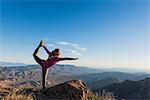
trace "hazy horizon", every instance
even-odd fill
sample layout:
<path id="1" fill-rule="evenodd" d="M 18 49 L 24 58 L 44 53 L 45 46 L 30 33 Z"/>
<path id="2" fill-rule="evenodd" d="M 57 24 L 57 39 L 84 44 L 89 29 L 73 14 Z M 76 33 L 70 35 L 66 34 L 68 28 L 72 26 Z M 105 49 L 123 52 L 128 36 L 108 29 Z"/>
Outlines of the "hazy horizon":
<path id="1" fill-rule="evenodd" d="M 58 65 L 69 65 L 73 66 L 71 65 L 78 67 L 83 67 L 92 68 L 96 69 L 103 70 L 103 72 L 118 72 L 133 73 L 145 73 L 150 74 L 150 70 L 144 69 L 129 68 L 121 68 L 121 65 L 120 67 L 112 66 L 106 67 L 108 66 L 88 66 L 78 65 L 66 63 L 62 64 L 63 63 L 59 64 L 61 63 L 57 64 Z M 34 63 L 31 64 L 31 63 L 26 64 L 28 63 L 22 63 L 12 62 L 4 62 L 0 61 L 0 67 L 4 67 L 4 64 L 6 68 L 7 67 L 16 67 L 17 64 L 18 67 L 21 66 L 35 65 L 39 65 L 40 64 Z M 6 65 L 6 63 L 7 63 L 9 64 Z"/>
<path id="2" fill-rule="evenodd" d="M 9 62 L 13 62 L 31 64 L 36 64 L 32 56 L 32 54 L 42 38 L 46 46 L 52 51 L 56 47 L 60 48 L 62 57 L 77 57 L 80 59 L 76 61 L 67 61 L 57 63 L 59 64 L 70 64 L 84 66 L 89 66 L 99 68 L 111 68 L 113 67 L 125 69 L 131 69 L 146 70 L 150 71 L 150 57 L 149 49 L 150 51 L 149 30 L 149 17 L 150 19 L 149 9 L 150 9 L 148 0 L 140 0 L 136 1 L 132 0 L 124 1 L 110 0 L 106 1 L 102 0 L 98 1 L 58 1 L 44 1 L 40 0 L 36 1 L 32 0 L 31 1 L 5 0 L 0 1 L 1 9 L 1 29 L 0 33 L 1 37 L 0 50 L 0 61 Z M 47 57 L 46 52 L 41 48 L 40 56 L 46 59 Z"/>

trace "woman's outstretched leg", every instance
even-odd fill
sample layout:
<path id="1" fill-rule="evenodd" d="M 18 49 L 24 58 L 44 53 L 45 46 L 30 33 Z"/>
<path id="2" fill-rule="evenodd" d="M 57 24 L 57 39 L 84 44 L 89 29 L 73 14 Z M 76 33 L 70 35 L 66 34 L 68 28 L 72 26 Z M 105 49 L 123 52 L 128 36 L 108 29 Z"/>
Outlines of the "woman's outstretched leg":
<path id="1" fill-rule="evenodd" d="M 48 69 L 46 68 L 42 68 L 42 88 L 45 89 L 46 85 L 47 73 L 48 75 Z"/>
<path id="2" fill-rule="evenodd" d="M 43 42 L 42 40 L 39 45 L 36 49 L 33 54 L 33 56 L 37 63 L 40 63 L 41 61 L 42 60 L 38 57 L 38 53 L 41 46 L 42 48 Z"/>

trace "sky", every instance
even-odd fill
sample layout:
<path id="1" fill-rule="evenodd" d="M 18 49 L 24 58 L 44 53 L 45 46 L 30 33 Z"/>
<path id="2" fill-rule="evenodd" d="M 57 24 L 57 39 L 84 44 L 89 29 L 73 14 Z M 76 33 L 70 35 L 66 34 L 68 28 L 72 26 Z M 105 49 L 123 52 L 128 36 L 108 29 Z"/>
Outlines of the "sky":
<path id="1" fill-rule="evenodd" d="M 114 0 L 84 1 L 79 1 L 59 0 L 55 1 L 39 0 L 38 1 L 34 0 L 20 0 L 2 0 L 0 4 L 1 4 L 0 12 L 1 17 L 0 30 L 0 61 L 25 63 L 32 64 L 36 63 L 33 58 L 32 55 L 35 49 L 39 45 L 40 40 L 44 40 L 45 45 L 52 51 L 56 47 L 61 49 L 61 57 L 76 57 L 80 58 L 76 61 L 69 61 L 59 62 L 59 63 L 93 67 L 102 68 L 128 68 L 135 69 L 150 70 L 150 60 L 149 55 L 150 57 L 149 49 L 150 51 L 149 30 L 149 20 L 150 16 L 149 11 L 150 2 L 147 0 Z M 46 52 L 41 47 L 39 56 L 43 59 L 47 58 Z"/>

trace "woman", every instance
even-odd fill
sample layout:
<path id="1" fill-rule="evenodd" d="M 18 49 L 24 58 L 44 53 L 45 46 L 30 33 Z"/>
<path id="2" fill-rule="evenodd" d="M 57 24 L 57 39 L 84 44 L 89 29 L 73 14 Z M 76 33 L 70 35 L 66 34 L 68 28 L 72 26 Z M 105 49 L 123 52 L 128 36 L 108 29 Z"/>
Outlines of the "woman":
<path id="1" fill-rule="evenodd" d="M 35 51 L 34 50 L 33 56 L 36 62 L 40 64 L 42 68 L 42 88 L 45 89 L 46 83 L 46 79 L 48 71 L 48 67 L 49 68 L 56 64 L 57 62 L 65 60 L 76 60 L 79 58 L 67 58 L 69 57 L 63 58 L 59 57 L 60 51 L 57 47 L 54 51 L 50 52 L 44 45 L 43 41 L 41 41 L 39 45 Z M 49 56 L 47 60 L 44 60 L 38 57 L 38 52 L 41 46 L 42 47 L 43 47 L 48 54 Z"/>

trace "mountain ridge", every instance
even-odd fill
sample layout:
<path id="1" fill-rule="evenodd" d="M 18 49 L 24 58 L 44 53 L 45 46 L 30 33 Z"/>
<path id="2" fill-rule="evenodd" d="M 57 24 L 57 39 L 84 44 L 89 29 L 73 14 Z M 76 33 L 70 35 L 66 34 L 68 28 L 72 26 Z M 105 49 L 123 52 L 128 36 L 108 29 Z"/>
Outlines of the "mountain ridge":
<path id="1" fill-rule="evenodd" d="M 149 94 L 150 92 L 150 77 L 147 77 L 147 78 L 137 81 L 130 80 L 126 80 L 120 83 L 115 83 L 108 85 L 96 90 L 96 91 L 105 90 L 113 92 L 118 99 L 125 98 L 125 100 L 127 99 L 128 100 L 149 100 L 150 96 Z"/>

